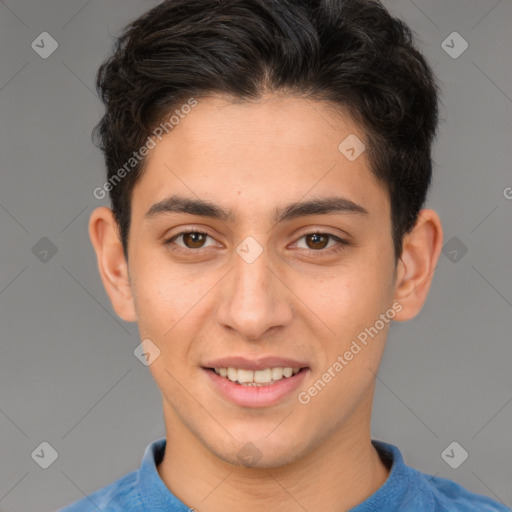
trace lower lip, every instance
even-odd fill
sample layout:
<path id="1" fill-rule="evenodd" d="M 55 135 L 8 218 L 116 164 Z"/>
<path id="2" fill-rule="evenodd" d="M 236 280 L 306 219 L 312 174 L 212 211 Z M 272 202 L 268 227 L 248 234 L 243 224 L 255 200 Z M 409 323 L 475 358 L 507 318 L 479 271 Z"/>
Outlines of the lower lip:
<path id="1" fill-rule="evenodd" d="M 296 374 L 290 377 L 282 379 L 270 385 L 256 386 L 245 386 L 229 380 L 228 378 L 222 377 L 211 370 L 203 368 L 213 384 L 216 390 L 226 399 L 238 406 L 245 407 L 269 407 L 277 404 L 293 393 L 300 385 L 303 381 L 308 370 L 306 367 Z"/>

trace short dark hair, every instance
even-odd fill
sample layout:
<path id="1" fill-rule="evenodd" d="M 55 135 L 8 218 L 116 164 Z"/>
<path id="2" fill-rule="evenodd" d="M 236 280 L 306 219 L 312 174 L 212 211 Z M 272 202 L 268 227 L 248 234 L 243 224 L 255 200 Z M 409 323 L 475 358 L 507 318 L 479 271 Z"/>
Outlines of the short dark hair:
<path id="1" fill-rule="evenodd" d="M 411 30 L 404 22 L 391 16 L 382 4 L 375 0 L 165 0 L 128 25 L 115 43 L 114 51 L 98 70 L 96 86 L 106 108 L 105 114 L 93 130 L 93 142 L 104 151 L 108 181 L 142 147 L 155 128 L 176 108 L 190 99 L 220 93 L 242 100 L 258 99 L 264 93 L 283 93 L 314 100 L 326 100 L 341 111 L 348 112 L 364 132 L 366 149 L 372 173 L 385 184 L 390 197 L 392 233 L 396 260 L 401 256 L 403 236 L 413 228 L 426 197 L 432 174 L 431 145 L 436 132 L 438 119 L 438 87 L 431 68 L 416 47 Z M 145 158 L 108 189 L 126 258 L 129 234 L 132 190 L 144 170 Z"/>

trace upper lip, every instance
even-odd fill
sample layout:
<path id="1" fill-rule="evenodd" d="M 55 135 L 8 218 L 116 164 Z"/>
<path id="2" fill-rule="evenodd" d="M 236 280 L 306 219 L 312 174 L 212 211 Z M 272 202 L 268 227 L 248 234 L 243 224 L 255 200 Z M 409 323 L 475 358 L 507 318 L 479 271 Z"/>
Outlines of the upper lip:
<path id="1" fill-rule="evenodd" d="M 240 356 L 232 356 L 217 359 L 206 362 L 202 367 L 209 368 L 233 368 L 249 370 L 253 370 L 253 371 L 276 367 L 304 368 L 309 366 L 304 362 L 287 358 L 283 358 L 275 356 L 268 356 L 256 359 L 250 359 Z"/>

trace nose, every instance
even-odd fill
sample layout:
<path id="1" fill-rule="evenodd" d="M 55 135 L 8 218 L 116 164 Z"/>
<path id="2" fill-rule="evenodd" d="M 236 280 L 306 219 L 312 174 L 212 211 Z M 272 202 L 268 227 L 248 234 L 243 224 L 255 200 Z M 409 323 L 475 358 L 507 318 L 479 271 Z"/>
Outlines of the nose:
<path id="1" fill-rule="evenodd" d="M 219 303 L 216 310 L 217 320 L 222 326 L 236 331 L 241 338 L 252 341 L 264 339 L 266 331 L 280 327 L 286 327 L 291 321 L 293 312 L 290 301 L 293 295 L 278 274 L 269 261 L 268 253 L 265 249 L 254 261 L 249 262 L 237 254 L 234 254 L 234 267 L 227 275 L 220 292 Z"/>

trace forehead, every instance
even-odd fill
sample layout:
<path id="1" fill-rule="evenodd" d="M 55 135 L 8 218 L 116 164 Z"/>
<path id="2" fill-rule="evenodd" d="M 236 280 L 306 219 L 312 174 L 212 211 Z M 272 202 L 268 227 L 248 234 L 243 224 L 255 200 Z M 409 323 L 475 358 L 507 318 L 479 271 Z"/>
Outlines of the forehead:
<path id="1" fill-rule="evenodd" d="M 133 208 L 143 214 L 155 203 L 175 194 L 184 195 L 194 199 L 211 199 L 233 212 L 239 205 L 241 211 L 251 209 L 253 215 L 262 214 L 264 210 L 274 214 L 280 203 L 290 203 L 309 195 L 317 197 L 330 196 L 337 192 L 355 203 L 385 208 L 387 195 L 382 185 L 370 171 L 367 155 L 364 151 L 354 160 L 350 160 L 339 148 L 345 139 L 364 141 L 364 133 L 349 116 L 329 103 L 300 98 L 269 95 L 253 101 L 243 101 L 220 95 L 199 99 L 197 104 L 148 154 L 143 176 L 136 185 L 133 196 Z"/>
<path id="2" fill-rule="evenodd" d="M 295 147 L 298 152 L 303 153 L 326 142 L 326 136 L 337 140 L 342 132 L 358 134 L 360 138 L 364 138 L 363 132 L 359 129 L 346 112 L 331 102 L 322 102 L 294 96 L 285 96 L 273 94 L 266 94 L 257 99 L 245 100 L 224 95 L 214 95 L 199 99 L 198 104 L 173 130 L 174 138 L 191 143 L 222 141 L 241 147 L 259 149 L 254 144 L 287 148 Z M 223 144 L 218 149 L 222 151 Z M 290 152 L 286 156 L 291 157 Z"/>

